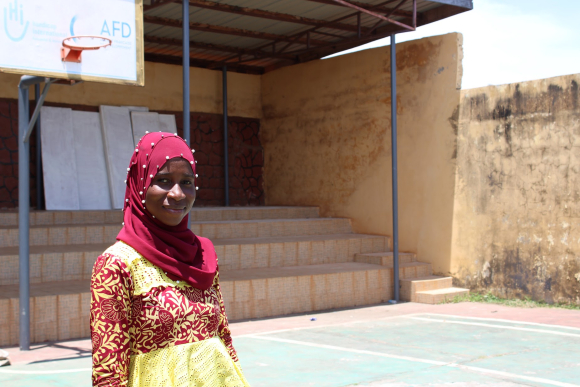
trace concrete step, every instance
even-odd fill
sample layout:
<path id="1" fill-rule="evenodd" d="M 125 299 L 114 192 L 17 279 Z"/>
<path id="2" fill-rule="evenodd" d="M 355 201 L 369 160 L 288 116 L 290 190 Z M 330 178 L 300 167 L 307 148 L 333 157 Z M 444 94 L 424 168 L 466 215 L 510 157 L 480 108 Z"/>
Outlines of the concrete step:
<path id="1" fill-rule="evenodd" d="M 30 316 L 31 342 L 37 342 L 64 340 L 74 338 L 90 337 L 89 317 L 90 301 L 90 280 L 80 281 L 62 281 L 30 285 Z M 0 342 L 0 347 L 14 345 L 18 343 L 19 328 L 18 311 L 19 306 L 18 287 L 12 286 L 0 286 Z"/>
<path id="2" fill-rule="evenodd" d="M 411 279 L 419 277 L 432 276 L 432 269 L 431 264 L 422 262 L 406 262 L 404 263 L 400 263 L 399 267 L 399 271 L 400 279 Z M 389 267 L 391 268 L 394 266 L 390 265 Z"/>
<path id="3" fill-rule="evenodd" d="M 88 244 L 113 243 L 122 226 L 120 222 L 113 224 L 76 224 L 44 226 L 35 226 L 30 228 L 29 235 L 29 246 L 35 246 L 77 245 Z M 18 228 L 10 227 L 0 227 L 0 246 L 7 247 L 14 247 L 19 245 L 19 232 Z"/>
<path id="4" fill-rule="evenodd" d="M 278 219 L 256 220 L 216 221 L 192 222 L 191 228 L 194 233 L 211 239 L 272 237 L 279 236 L 336 234 L 349 233 L 353 232 L 348 218 L 304 218 L 302 219 Z M 114 224 L 68 224 L 45 226 L 35 226 L 30 228 L 30 246 L 36 246 L 71 245 L 80 244 L 113 243 L 122 226 L 119 222 Z M 12 227 L 0 227 L 0 246 L 7 247 L 19 246 L 18 228 Z"/>
<path id="5" fill-rule="evenodd" d="M 378 265 L 391 266 L 393 265 L 393 251 L 388 252 L 364 253 L 355 255 L 355 260 L 356 262 L 376 264 Z M 416 254 L 413 253 L 399 252 L 399 263 L 404 263 L 413 262 L 417 261 Z"/>
<path id="6" fill-rule="evenodd" d="M 450 287 L 450 288 L 439 289 L 420 292 L 416 292 L 416 301 L 414 302 L 429 304 L 438 304 L 447 301 L 452 300 L 456 297 L 466 295 L 469 293 L 469 289 L 457 288 Z"/>
<path id="7" fill-rule="evenodd" d="M 439 303 L 459 295 L 465 294 L 469 292 L 467 289 L 453 288 L 452 283 L 452 277 L 444 277 L 429 275 L 427 276 L 420 276 L 401 279 L 400 284 L 400 295 L 402 300 L 406 301 L 426 303 Z"/>
<path id="8" fill-rule="evenodd" d="M 105 251 L 110 245 L 109 242 L 104 244 L 67 245 L 55 246 L 31 246 L 29 259 L 30 267 L 30 283 L 36 283 L 76 280 L 89 280 L 91 275 L 93 265 L 97 257 Z M 18 247 L 10 247 L 6 248 L 0 248 L 0 286 L 7 285 L 16 285 L 19 281 L 19 266 Z"/>
<path id="9" fill-rule="evenodd" d="M 256 220 L 219 221 L 211 222 L 207 221 L 201 222 L 192 222 L 191 227 L 192 231 L 198 235 L 214 240 L 220 239 L 273 237 L 288 236 L 315 235 L 341 234 L 352 233 L 350 219 L 346 218 L 306 218 L 302 219 L 278 219 Z"/>
<path id="10" fill-rule="evenodd" d="M 382 266 L 363 263 L 345 263 L 229 271 L 221 271 L 221 287 L 225 302 L 228 319 L 233 320 L 267 317 L 329 309 L 377 304 L 392 299 L 392 270 Z M 63 281 L 31 285 L 31 342 L 63 340 L 89 336 L 89 311 L 90 303 L 89 280 L 81 281 Z M 15 286 L 0 286 L 0 347 L 18 344 L 18 292 Z"/>
<path id="11" fill-rule="evenodd" d="M 227 271 L 254 268 L 299 266 L 347 262 L 352 262 L 355 254 L 384 251 L 390 249 L 390 237 L 362 234 L 333 234 L 331 235 L 319 235 L 261 238 L 217 239 L 213 240 L 219 260 L 220 269 Z"/>
<path id="12" fill-rule="evenodd" d="M 93 211 L 31 211 L 29 219 L 31 227 L 36 226 L 46 226 L 70 224 L 121 224 L 123 221 L 123 214 L 121 210 L 95 210 Z M 18 211 L 0 211 L 0 227 L 18 227 Z"/>
<path id="13" fill-rule="evenodd" d="M 258 207 L 194 207 L 191 212 L 191 221 L 216 221 L 239 220 L 276 219 L 319 218 L 319 212 L 318 207 L 262 206 Z M 98 211 L 30 211 L 30 226 L 38 226 L 76 224 L 121 224 L 123 220 L 122 210 L 102 210 Z M 18 227 L 18 212 L 8 210 L 0 212 L 0 226 L 9 227 Z"/>
<path id="14" fill-rule="evenodd" d="M 412 253 L 401 253 L 399 255 L 399 278 L 402 279 L 431 276 L 432 274 L 432 269 L 431 264 L 427 263 L 419 262 L 416 259 L 416 255 Z M 393 252 L 379 252 L 375 253 L 368 253 L 356 254 L 354 260 L 356 262 L 375 264 L 393 268 Z"/>
<path id="15" fill-rule="evenodd" d="M 231 320 L 267 317 L 329 309 L 369 305 L 385 302 L 392 298 L 392 270 L 382 266 L 363 263 L 348 262 L 344 263 L 288 267 L 230 271 L 220 274 L 222 291 L 228 316 Z"/>
<path id="16" fill-rule="evenodd" d="M 221 270 L 232 270 L 261 267 L 292 266 L 353 261 L 353 257 L 356 253 L 383 251 L 389 248 L 390 238 L 382 236 L 357 234 L 345 234 L 321 235 L 260 238 L 213 239 Z M 47 245 L 30 247 L 30 283 L 36 283 L 86 279 L 90 279 L 91 271 L 97 257 L 110 246 L 111 243 L 72 245 Z M 0 247 L 0 285 L 13 285 L 18 283 L 19 274 L 18 255 L 18 247 Z"/>

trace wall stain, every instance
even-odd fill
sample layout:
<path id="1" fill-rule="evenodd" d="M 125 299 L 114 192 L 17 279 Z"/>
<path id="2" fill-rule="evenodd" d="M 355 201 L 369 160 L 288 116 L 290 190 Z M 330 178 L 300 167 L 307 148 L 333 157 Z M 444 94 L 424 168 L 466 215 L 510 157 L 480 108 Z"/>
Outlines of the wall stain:
<path id="1" fill-rule="evenodd" d="M 490 292 L 498 296 L 513 298 L 530 297 L 537 301 L 580 303 L 580 168 L 577 163 L 580 146 L 580 107 L 578 103 L 578 76 L 566 76 L 565 82 L 534 81 L 499 87 L 489 87 L 464 92 L 460 105 L 458 129 L 457 167 L 458 178 L 463 188 L 455 196 L 459 204 L 456 217 L 457 237 L 453 240 L 461 254 L 454 257 L 454 283 L 481 292 Z"/>
<path id="2" fill-rule="evenodd" d="M 396 63 L 397 71 L 414 68 L 416 69 L 416 77 L 414 81 L 422 83 L 426 82 L 429 76 L 437 71 L 437 64 L 434 58 L 439 58 L 442 42 L 433 43 L 432 41 L 420 41 L 416 43 L 407 43 L 401 50 L 397 50 L 397 59 Z"/>
<path id="3" fill-rule="evenodd" d="M 452 154 L 451 159 L 454 160 L 457 158 L 457 139 L 459 127 L 459 115 L 460 105 L 457 105 L 452 114 L 448 119 L 449 122 L 452 128 L 454 136 L 454 141 Z"/>
<path id="4" fill-rule="evenodd" d="M 574 80 L 572 80 L 570 89 L 572 102 L 572 106 L 575 110 L 578 109 L 578 83 Z"/>
<path id="5" fill-rule="evenodd" d="M 544 113 L 554 114 L 560 111 L 573 110 L 578 109 L 578 81 L 572 80 L 568 88 L 564 88 L 558 85 L 552 84 L 548 85 L 547 90 L 533 93 L 529 91 L 523 92 L 520 84 L 515 84 L 513 93 L 509 96 L 498 98 L 494 108 L 489 109 L 489 97 L 485 92 L 481 92 L 473 96 L 469 96 L 462 101 L 461 118 L 470 120 L 477 119 L 478 121 L 507 119 L 513 116 L 519 116 L 531 114 Z"/>

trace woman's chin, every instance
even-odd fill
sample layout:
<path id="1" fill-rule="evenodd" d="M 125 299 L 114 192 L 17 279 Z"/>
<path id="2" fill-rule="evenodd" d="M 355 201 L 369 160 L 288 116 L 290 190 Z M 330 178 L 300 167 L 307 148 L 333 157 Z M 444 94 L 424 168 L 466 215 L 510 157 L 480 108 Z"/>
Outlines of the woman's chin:
<path id="1" fill-rule="evenodd" d="M 163 214 L 161 216 L 157 216 L 157 219 L 163 223 L 169 226 L 175 226 L 180 224 L 183 219 L 187 214 L 185 209 L 176 210 L 178 209 L 171 209 L 163 208 Z"/>

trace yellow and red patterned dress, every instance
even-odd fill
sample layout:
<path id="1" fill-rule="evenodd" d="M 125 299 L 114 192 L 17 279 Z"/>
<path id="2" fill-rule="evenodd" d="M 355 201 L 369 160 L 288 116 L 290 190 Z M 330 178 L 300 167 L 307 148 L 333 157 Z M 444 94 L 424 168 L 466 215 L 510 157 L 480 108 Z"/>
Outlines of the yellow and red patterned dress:
<path id="1" fill-rule="evenodd" d="M 217 273 L 210 288 L 203 291 L 180 281 L 173 281 L 159 268 L 149 262 L 129 245 L 119 241 L 99 256 L 94 266 L 91 281 L 91 325 L 93 352 L 93 386 L 99 386 L 214 387 L 242 387 L 249 386 L 242 373 L 232 342 L 219 285 L 219 277 Z"/>

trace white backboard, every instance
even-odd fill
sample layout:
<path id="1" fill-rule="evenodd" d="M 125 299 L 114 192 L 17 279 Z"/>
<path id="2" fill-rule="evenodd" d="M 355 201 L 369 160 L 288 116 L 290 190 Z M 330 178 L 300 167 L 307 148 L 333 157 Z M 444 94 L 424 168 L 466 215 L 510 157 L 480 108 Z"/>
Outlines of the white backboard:
<path id="1" fill-rule="evenodd" d="M 136 85 L 144 85 L 143 12 L 142 0 L 0 0 L 0 71 L 21 74 L 79 80 Z M 63 39 L 75 35 L 96 35 L 112 39 L 112 46 L 103 49 L 83 51 L 81 63 L 63 62 L 60 51 Z"/>

